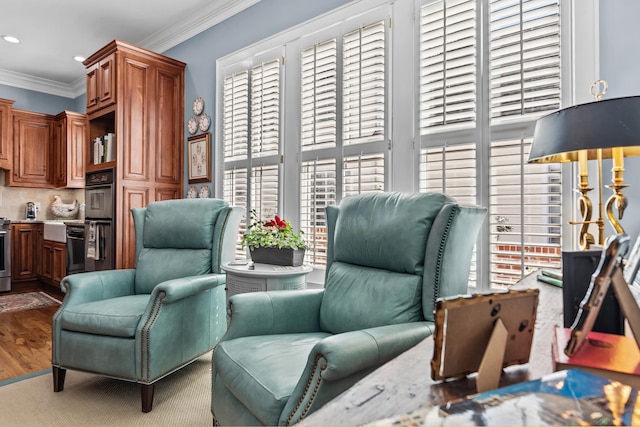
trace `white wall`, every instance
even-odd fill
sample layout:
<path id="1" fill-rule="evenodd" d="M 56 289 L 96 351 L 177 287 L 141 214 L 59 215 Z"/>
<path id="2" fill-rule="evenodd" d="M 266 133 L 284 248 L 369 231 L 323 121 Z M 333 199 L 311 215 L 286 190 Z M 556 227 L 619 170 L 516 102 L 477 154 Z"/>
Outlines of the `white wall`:
<path id="1" fill-rule="evenodd" d="M 604 99 L 629 96 L 640 96 L 640 0 L 600 0 L 599 8 L 600 20 L 599 26 L 600 78 L 608 81 L 609 88 Z M 630 235 L 633 242 L 640 231 L 640 157 L 625 159 L 625 184 L 631 185 L 622 192 L 628 197 L 629 204 L 621 221 L 626 233 Z M 603 181 L 608 184 L 611 179 L 611 161 L 605 161 L 603 168 Z M 606 235 L 613 234 L 613 229 L 607 224 Z M 611 190 L 604 188 L 604 198 L 611 194 Z M 640 135 L 638 135 L 638 143 L 640 146 Z M 640 112 L 637 119 L 640 120 Z"/>

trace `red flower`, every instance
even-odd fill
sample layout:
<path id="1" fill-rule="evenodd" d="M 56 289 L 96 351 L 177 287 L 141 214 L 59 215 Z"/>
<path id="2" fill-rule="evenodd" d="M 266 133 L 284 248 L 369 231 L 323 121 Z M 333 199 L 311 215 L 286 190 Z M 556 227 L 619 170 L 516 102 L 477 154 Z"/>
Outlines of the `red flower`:
<path id="1" fill-rule="evenodd" d="M 286 222 L 276 215 L 275 218 L 275 222 L 277 226 L 278 227 L 282 229 L 288 228 Z"/>
<path id="2" fill-rule="evenodd" d="M 287 228 L 287 223 L 278 216 L 276 215 L 274 219 L 265 222 L 264 225 L 266 227 L 274 227 L 279 229 L 283 229 L 283 230 Z"/>

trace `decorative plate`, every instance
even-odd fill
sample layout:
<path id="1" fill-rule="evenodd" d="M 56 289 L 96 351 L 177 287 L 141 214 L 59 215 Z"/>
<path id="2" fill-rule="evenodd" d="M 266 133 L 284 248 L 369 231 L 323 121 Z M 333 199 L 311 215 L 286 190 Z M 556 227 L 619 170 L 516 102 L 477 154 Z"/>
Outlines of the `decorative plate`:
<path id="1" fill-rule="evenodd" d="M 199 197 L 202 198 L 209 198 L 210 194 L 210 191 L 208 186 L 206 185 L 202 185 L 199 192 Z"/>
<path id="2" fill-rule="evenodd" d="M 204 101 L 201 97 L 197 97 L 194 101 L 193 106 L 193 110 L 194 114 L 199 115 L 203 112 L 204 108 Z"/>
<path id="3" fill-rule="evenodd" d="M 199 127 L 202 132 L 206 132 L 209 129 L 210 125 L 210 117 L 206 114 L 204 114 L 200 116 Z"/>
<path id="4" fill-rule="evenodd" d="M 195 118 L 197 117 L 191 117 L 188 122 L 188 130 L 191 135 L 195 134 L 198 128 L 198 120 Z"/>
<path id="5" fill-rule="evenodd" d="M 188 191 L 187 194 L 187 198 L 196 198 L 197 196 L 197 190 L 196 186 L 190 186 Z"/>

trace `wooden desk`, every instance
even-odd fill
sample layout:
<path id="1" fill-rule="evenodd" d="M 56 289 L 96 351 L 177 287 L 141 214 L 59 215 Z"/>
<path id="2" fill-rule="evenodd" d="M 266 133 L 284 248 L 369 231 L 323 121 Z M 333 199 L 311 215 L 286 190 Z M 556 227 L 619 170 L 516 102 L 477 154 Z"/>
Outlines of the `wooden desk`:
<path id="1" fill-rule="evenodd" d="M 352 387 L 303 420 L 299 425 L 316 426 L 362 425 L 393 416 L 410 412 L 420 408 L 437 406 L 476 392 L 475 378 L 466 378 L 445 382 L 434 382 L 430 376 L 430 362 L 432 357 L 434 343 L 433 338 L 429 337 L 414 347 L 379 368 L 361 380 Z M 514 285 L 513 289 L 540 288 L 537 316 L 529 364 L 506 368 L 500 382 L 500 386 L 531 380 L 552 372 L 551 347 L 554 325 L 562 325 L 562 289 L 536 280 L 536 272 Z"/>

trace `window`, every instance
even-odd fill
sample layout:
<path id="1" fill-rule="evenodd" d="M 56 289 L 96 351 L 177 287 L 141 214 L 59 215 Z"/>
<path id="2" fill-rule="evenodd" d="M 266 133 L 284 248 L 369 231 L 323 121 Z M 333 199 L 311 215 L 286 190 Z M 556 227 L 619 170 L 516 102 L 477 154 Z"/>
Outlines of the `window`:
<path id="1" fill-rule="evenodd" d="M 500 141 L 491 143 L 490 188 L 490 209 L 489 216 L 491 247 L 491 282 L 495 285 L 510 285 L 519 279 L 533 268 L 559 268 L 561 264 L 560 231 L 561 207 L 560 164 L 526 164 L 531 144 L 530 139 Z"/>
<path id="2" fill-rule="evenodd" d="M 561 0 L 371 0 L 347 4 L 218 60 L 218 74 L 217 191 L 265 216 L 278 212 L 304 231 L 309 244 L 304 262 L 316 267 L 317 279 L 310 279 L 321 285 L 322 268 L 326 265 L 327 233 L 325 206 L 339 203 L 344 197 L 370 191 L 443 191 L 462 203 L 488 206 L 489 214 L 475 252 L 470 279 L 482 290 L 515 282 L 532 266 L 559 267 L 562 220 L 560 216 L 561 187 L 558 165 L 532 166 L 526 163 L 536 118 L 563 106 L 562 91 L 568 92 L 562 74 L 561 45 L 570 46 L 560 28 Z"/>
<path id="3" fill-rule="evenodd" d="M 325 206 L 339 202 L 344 197 L 365 192 L 384 191 L 387 162 L 385 153 L 380 151 L 385 138 L 385 74 L 385 20 L 372 23 L 304 47 L 300 56 L 301 84 L 300 88 L 301 100 L 300 120 L 301 124 L 302 166 L 300 172 L 300 194 L 299 207 L 301 219 L 301 227 L 309 244 L 304 261 L 319 268 L 326 265 L 326 227 Z"/>
<path id="4" fill-rule="evenodd" d="M 255 210 L 258 217 L 264 219 L 273 216 L 279 212 L 279 195 L 280 115 L 280 59 L 271 59 L 229 74 L 224 79 L 223 91 L 224 107 L 223 115 L 224 175 L 223 190 L 224 198 L 232 204 L 245 207 L 247 211 Z M 241 221 L 241 233 L 246 229 L 246 217 Z M 238 248 L 238 254 L 244 253 Z"/>
<path id="5" fill-rule="evenodd" d="M 489 259 L 480 260 L 480 264 L 489 265 L 489 286 L 498 287 L 514 283 L 533 267 L 560 267 L 560 208 L 561 194 L 559 165 L 526 165 L 535 120 L 545 114 L 560 108 L 560 0 L 489 0 L 489 10 L 479 10 L 475 0 L 423 1 L 421 9 L 419 50 L 421 149 L 419 191 L 444 191 L 463 203 L 474 202 L 489 207 L 489 251 L 481 251 L 481 256 L 488 252 Z M 473 191 L 478 184 L 473 178 L 479 176 L 489 176 L 488 193 Z M 487 67 L 480 59 L 488 56 Z M 488 194 L 475 201 L 477 194 Z M 483 153 L 481 157 L 476 162 L 476 153 Z M 486 93 L 476 88 L 487 87 Z"/>

